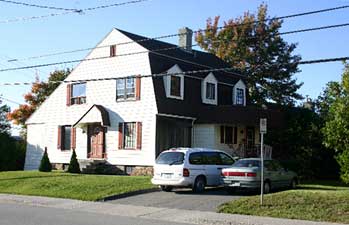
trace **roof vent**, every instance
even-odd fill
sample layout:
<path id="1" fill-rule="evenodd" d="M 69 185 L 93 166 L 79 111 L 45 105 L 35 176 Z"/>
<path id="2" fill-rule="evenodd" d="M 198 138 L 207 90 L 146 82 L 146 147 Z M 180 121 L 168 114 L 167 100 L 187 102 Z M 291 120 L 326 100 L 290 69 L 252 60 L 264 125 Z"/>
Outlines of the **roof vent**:
<path id="1" fill-rule="evenodd" d="M 192 52 L 192 39 L 193 31 L 187 27 L 185 27 L 180 29 L 179 30 L 179 47 L 186 51 L 191 52 Z"/>

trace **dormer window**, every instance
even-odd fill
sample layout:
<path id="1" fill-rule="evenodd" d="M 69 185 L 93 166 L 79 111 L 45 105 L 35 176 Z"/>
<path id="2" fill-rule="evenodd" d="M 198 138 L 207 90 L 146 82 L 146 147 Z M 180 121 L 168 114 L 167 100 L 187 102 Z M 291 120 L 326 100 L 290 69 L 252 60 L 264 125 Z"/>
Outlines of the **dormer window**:
<path id="1" fill-rule="evenodd" d="M 206 99 L 213 100 L 215 99 L 215 85 L 216 84 L 207 82 L 206 85 Z"/>
<path id="2" fill-rule="evenodd" d="M 202 89 L 201 93 L 202 97 L 202 102 L 206 104 L 218 105 L 217 104 L 217 90 L 218 86 L 217 85 L 217 81 L 213 73 L 211 73 L 207 75 L 207 76 L 202 82 Z"/>
<path id="3" fill-rule="evenodd" d="M 180 97 L 181 95 L 180 96 L 181 82 L 181 77 L 177 76 L 171 76 L 170 87 L 171 85 L 170 90 L 170 94 L 173 96 Z"/>
<path id="4" fill-rule="evenodd" d="M 167 99 L 168 98 L 171 98 L 183 100 L 184 98 L 184 75 L 181 75 L 182 71 L 178 65 L 175 65 L 166 72 L 169 74 L 168 76 L 163 76 L 164 85 Z M 171 74 L 177 74 L 175 75 L 170 75 Z"/>
<path id="5" fill-rule="evenodd" d="M 116 45 L 111 45 L 110 48 L 110 57 L 115 57 L 116 55 Z"/>
<path id="6" fill-rule="evenodd" d="M 237 88 L 236 91 L 236 105 L 244 105 L 244 89 L 240 88 Z"/>
<path id="7" fill-rule="evenodd" d="M 241 80 L 239 80 L 235 85 L 233 89 L 233 104 L 236 105 L 240 105 L 245 106 L 246 104 L 246 87 L 243 81 Z"/>

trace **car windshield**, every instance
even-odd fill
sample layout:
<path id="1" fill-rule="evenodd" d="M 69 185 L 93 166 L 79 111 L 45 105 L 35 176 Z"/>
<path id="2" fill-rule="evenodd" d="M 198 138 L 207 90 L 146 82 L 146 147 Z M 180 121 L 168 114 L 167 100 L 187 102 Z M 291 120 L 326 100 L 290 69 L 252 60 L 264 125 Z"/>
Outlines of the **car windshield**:
<path id="1" fill-rule="evenodd" d="M 176 165 L 180 165 L 183 164 L 184 158 L 184 153 L 180 152 L 164 152 L 166 153 L 161 153 L 157 159 L 156 162 L 158 164 Z"/>
<path id="2" fill-rule="evenodd" d="M 260 161 L 258 160 L 239 160 L 232 165 L 235 167 L 260 167 Z"/>

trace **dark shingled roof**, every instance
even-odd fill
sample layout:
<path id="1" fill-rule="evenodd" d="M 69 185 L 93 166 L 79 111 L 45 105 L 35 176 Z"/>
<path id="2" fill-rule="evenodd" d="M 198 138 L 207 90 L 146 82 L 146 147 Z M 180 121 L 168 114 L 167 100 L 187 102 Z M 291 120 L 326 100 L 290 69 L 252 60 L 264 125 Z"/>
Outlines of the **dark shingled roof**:
<path id="1" fill-rule="evenodd" d="M 232 86 L 236 84 L 239 80 L 245 81 L 245 77 L 234 71 L 229 73 L 223 72 L 213 72 L 218 82 L 218 96 L 229 95 L 230 99 L 230 103 L 222 102 L 221 98 L 218 98 L 218 105 L 210 105 L 202 103 L 201 92 L 201 80 L 185 77 L 184 96 L 183 100 L 168 98 L 166 96 L 163 79 L 162 77 L 153 77 L 153 82 L 158 110 L 159 113 L 177 115 L 197 118 L 196 123 L 213 123 L 217 124 L 234 123 L 255 126 L 259 124 L 259 118 L 264 117 L 268 118 L 268 127 L 278 127 L 282 120 L 281 114 L 276 110 L 265 110 L 252 105 L 242 106 L 238 106 L 232 105 Z M 179 48 L 174 49 L 154 52 L 149 52 L 149 58 L 151 70 L 153 74 L 163 73 L 172 67 L 177 64 L 183 71 L 187 71 L 200 70 L 214 68 L 227 68 L 229 65 L 214 55 L 209 53 L 195 50 L 191 53 Z M 143 47 L 151 51 L 167 48 L 176 47 L 175 45 L 152 39 L 144 41 L 140 41 L 147 38 L 118 29 L 116 29 L 131 39 L 138 42 Z M 207 72 L 189 75 L 204 79 L 209 73 Z"/>

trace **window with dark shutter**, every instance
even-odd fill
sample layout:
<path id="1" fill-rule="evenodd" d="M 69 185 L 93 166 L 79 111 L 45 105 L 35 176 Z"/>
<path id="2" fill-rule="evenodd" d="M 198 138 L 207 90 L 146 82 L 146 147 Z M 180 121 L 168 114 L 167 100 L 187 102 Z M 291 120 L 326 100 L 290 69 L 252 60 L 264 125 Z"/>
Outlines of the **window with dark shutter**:
<path id="1" fill-rule="evenodd" d="M 115 57 L 116 55 L 116 45 L 111 45 L 110 48 L 110 57 Z"/>
<path id="2" fill-rule="evenodd" d="M 122 123 L 119 123 L 119 142 L 118 147 L 119 149 L 130 150 L 141 149 L 142 147 L 142 123 L 140 122 L 126 122 Z"/>
<path id="3" fill-rule="evenodd" d="M 117 101 L 132 100 L 136 99 L 137 100 L 139 99 L 140 95 L 140 85 L 140 78 L 128 78 L 124 79 L 117 79 L 116 84 L 116 97 Z M 138 93 L 138 97 L 137 99 L 137 95 Z"/>
<path id="4" fill-rule="evenodd" d="M 237 129 L 235 126 L 234 128 L 231 126 L 221 126 L 220 129 L 220 141 L 221 143 L 230 144 L 236 144 L 237 142 Z"/>

